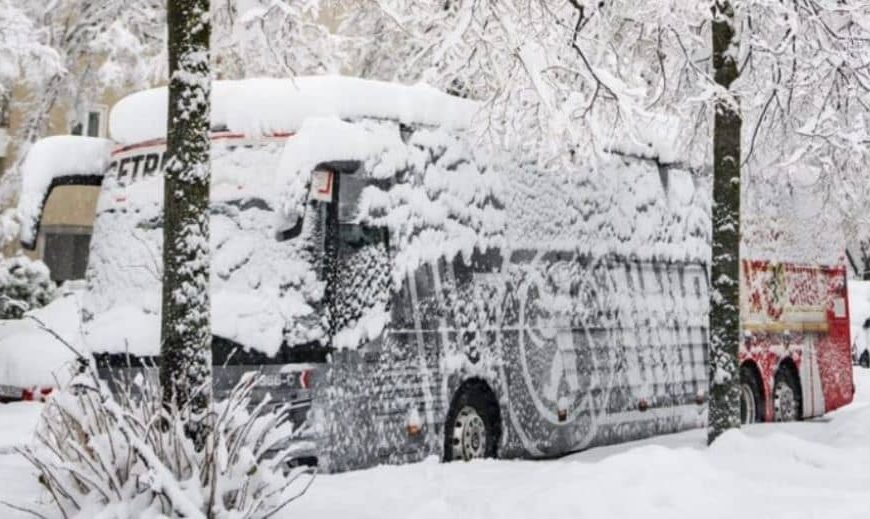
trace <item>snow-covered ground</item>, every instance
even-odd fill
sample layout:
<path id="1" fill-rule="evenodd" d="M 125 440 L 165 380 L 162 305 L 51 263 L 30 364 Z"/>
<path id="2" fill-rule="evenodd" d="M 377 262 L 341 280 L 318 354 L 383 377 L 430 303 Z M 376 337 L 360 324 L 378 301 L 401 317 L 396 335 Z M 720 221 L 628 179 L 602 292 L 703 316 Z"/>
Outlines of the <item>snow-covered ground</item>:
<path id="1" fill-rule="evenodd" d="M 710 450 L 704 446 L 705 431 L 699 430 L 610 447 L 599 448 L 552 461 L 486 461 L 446 464 L 431 460 L 407 466 L 384 466 L 362 471 L 319 477 L 306 495 L 285 511 L 284 516 L 326 519 L 371 518 L 573 518 L 682 518 L 866 518 L 870 507 L 870 370 L 855 368 L 857 390 L 854 403 L 823 418 L 799 423 L 755 425 L 724 435 Z M 42 405 L 36 403 L 0 404 L 0 501 L 29 505 L 42 502 L 41 510 L 51 512 L 27 463 L 8 448 L 28 442 Z M 30 515 L 0 506 L 0 517 L 16 518 Z"/>

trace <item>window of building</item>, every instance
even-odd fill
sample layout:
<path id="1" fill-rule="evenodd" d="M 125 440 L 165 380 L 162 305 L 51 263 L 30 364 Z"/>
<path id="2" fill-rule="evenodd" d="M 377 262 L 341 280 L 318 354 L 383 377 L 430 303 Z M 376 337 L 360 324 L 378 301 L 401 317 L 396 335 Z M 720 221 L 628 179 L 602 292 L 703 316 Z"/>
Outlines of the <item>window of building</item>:
<path id="1" fill-rule="evenodd" d="M 106 137 L 106 131 L 107 107 L 100 105 L 95 105 L 88 108 L 84 113 L 81 119 L 73 123 L 70 133 L 74 135 L 83 135 L 91 137 Z"/>

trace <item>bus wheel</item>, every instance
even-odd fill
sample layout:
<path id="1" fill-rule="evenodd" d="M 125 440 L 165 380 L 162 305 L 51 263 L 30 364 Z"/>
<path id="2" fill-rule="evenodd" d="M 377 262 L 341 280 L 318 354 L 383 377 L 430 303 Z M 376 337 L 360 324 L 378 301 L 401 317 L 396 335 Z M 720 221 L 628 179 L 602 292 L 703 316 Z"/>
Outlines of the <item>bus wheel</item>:
<path id="1" fill-rule="evenodd" d="M 859 366 L 863 367 L 864 368 L 870 368 L 870 350 L 865 350 L 859 358 L 858 362 Z"/>
<path id="2" fill-rule="evenodd" d="M 752 367 L 744 364 L 740 369 L 740 391 L 741 399 L 740 401 L 741 423 L 748 424 L 764 421 L 764 402 L 759 381 Z"/>
<path id="3" fill-rule="evenodd" d="M 498 406 L 489 388 L 483 384 L 472 384 L 465 388 L 455 397 L 448 414 L 445 430 L 445 460 L 449 461 L 496 457 L 500 428 Z"/>
<path id="4" fill-rule="evenodd" d="M 774 406 L 774 421 L 779 422 L 783 422 L 799 420 L 802 418 L 802 405 L 801 394 L 798 381 L 793 370 L 785 366 L 781 366 L 775 375 L 773 392 Z"/>

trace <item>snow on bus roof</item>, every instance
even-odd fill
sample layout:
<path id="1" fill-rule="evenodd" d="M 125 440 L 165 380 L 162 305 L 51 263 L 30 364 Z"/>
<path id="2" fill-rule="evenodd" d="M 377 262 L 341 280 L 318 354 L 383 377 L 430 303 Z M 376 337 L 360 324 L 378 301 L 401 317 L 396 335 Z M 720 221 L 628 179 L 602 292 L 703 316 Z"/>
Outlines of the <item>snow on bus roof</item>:
<path id="1" fill-rule="evenodd" d="M 284 79 L 256 78 L 241 80 L 219 80 L 212 83 L 212 127 L 254 135 L 296 131 L 307 117 L 336 117 L 344 119 L 360 117 L 391 119 L 404 123 L 428 124 L 454 128 L 467 128 L 478 105 L 473 101 L 451 96 L 425 84 L 410 86 L 345 76 L 310 76 Z M 166 86 L 136 93 L 122 99 L 112 109 L 109 126 L 111 138 L 120 143 L 130 144 L 163 137 L 166 133 L 167 91 Z"/>
<path id="2" fill-rule="evenodd" d="M 22 187 L 18 205 L 18 213 L 21 223 L 21 240 L 29 249 L 34 245 L 38 231 L 39 218 L 44 204 L 53 184 L 73 183 L 98 185 L 108 160 L 113 143 L 109 139 L 69 135 L 58 135 L 44 138 L 34 143 L 30 148 L 21 166 Z"/>

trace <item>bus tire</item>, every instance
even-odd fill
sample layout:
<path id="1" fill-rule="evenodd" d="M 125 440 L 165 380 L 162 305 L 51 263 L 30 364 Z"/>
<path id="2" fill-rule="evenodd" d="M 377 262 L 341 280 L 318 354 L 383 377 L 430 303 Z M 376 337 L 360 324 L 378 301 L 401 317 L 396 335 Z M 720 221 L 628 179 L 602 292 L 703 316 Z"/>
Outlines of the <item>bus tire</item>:
<path id="1" fill-rule="evenodd" d="M 749 424 L 764 421 L 764 400 L 760 382 L 755 370 L 750 364 L 743 364 L 740 368 L 740 386 L 741 400 L 740 404 L 741 420 L 741 424 Z"/>
<path id="2" fill-rule="evenodd" d="M 773 387 L 774 421 L 776 422 L 797 421 L 802 419 L 803 415 L 802 399 L 799 381 L 795 371 L 791 365 L 781 365 L 775 374 Z"/>
<path id="3" fill-rule="evenodd" d="M 858 366 L 865 368 L 870 368 L 870 350 L 865 350 L 860 356 L 858 360 Z"/>
<path id="4" fill-rule="evenodd" d="M 495 396 L 486 384 L 481 382 L 465 383 L 457 393 L 451 404 L 445 424 L 445 442 L 444 461 L 466 460 L 496 457 L 501 433 L 500 414 Z"/>

